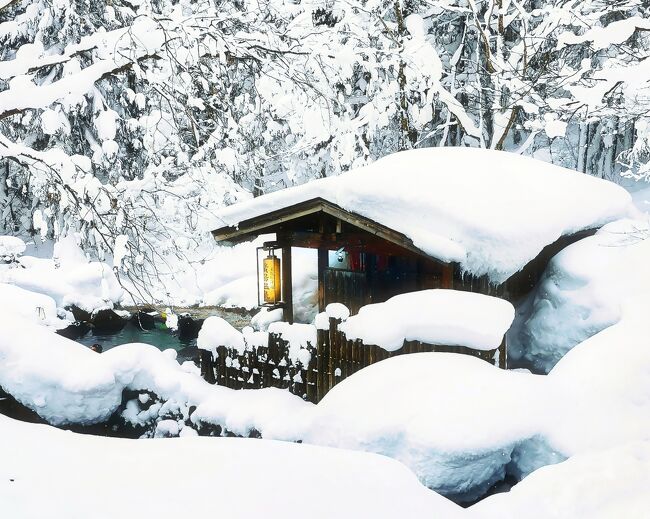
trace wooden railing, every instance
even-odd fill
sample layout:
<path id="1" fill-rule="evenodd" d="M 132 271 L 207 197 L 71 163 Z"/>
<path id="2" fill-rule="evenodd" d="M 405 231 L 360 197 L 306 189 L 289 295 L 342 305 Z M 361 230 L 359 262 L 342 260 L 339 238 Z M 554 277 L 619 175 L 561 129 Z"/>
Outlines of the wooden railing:
<path id="1" fill-rule="evenodd" d="M 377 346 L 364 344 L 359 340 L 348 340 L 343 332 L 338 330 L 339 320 L 330 319 L 330 330 L 317 330 L 317 346 L 307 345 L 311 357 L 307 365 L 291 358 L 289 344 L 279 335 L 270 333 L 267 346 L 247 347 L 243 352 L 223 346 L 216 348 L 216 360 L 210 351 L 200 350 L 201 374 L 209 382 L 235 389 L 256 389 L 270 387 L 286 389 L 306 400 L 317 403 L 337 384 L 357 371 L 374 363 L 398 355 L 422 352 L 450 352 L 475 356 L 502 368 L 506 367 L 506 347 L 505 338 L 499 347 L 493 350 L 485 351 L 459 346 L 442 346 L 426 344 L 416 341 L 407 341 L 401 349 L 391 352 Z"/>

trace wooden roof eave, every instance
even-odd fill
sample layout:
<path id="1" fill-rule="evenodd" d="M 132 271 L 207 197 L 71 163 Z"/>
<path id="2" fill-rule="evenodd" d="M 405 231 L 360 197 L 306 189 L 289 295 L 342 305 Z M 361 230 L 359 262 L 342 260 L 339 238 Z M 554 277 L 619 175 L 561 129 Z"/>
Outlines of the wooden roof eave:
<path id="1" fill-rule="evenodd" d="M 249 240 L 265 232 L 276 232 L 273 228 L 281 224 L 301 217 L 320 212 L 327 214 L 357 227 L 367 232 L 419 255 L 427 257 L 431 257 L 414 245 L 411 239 L 402 233 L 389 228 L 373 220 L 346 210 L 322 198 L 315 198 L 276 210 L 259 216 L 244 220 L 235 226 L 225 226 L 212 231 L 214 238 L 218 241 L 240 242 Z"/>

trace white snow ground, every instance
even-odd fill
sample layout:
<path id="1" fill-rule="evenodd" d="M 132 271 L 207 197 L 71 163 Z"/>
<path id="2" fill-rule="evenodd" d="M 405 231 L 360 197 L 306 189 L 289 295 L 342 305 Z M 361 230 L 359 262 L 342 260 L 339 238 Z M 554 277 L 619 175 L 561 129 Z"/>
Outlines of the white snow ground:
<path id="1" fill-rule="evenodd" d="M 243 436 L 255 428 L 266 439 L 298 440 L 319 445 L 367 451 L 387 455 L 405 463 L 426 485 L 447 495 L 478 496 L 506 473 L 521 477 L 546 464 L 631 442 L 650 440 L 650 401 L 644 395 L 650 394 L 650 352 L 646 302 L 640 301 L 626 308 L 621 321 L 577 346 L 546 376 L 500 370 L 480 360 L 455 354 L 412 354 L 385 360 L 361 371 L 336 386 L 319 405 L 309 404 L 285 391 L 273 389 L 237 391 L 204 383 L 193 366 L 179 365 L 172 351 L 162 352 L 151 346 L 139 344 L 122 345 L 99 355 L 74 342 L 55 335 L 51 330 L 7 313 L 0 318 L 0 372 L 0 386 L 54 425 L 68 422 L 91 423 L 104 420 L 121 405 L 122 388 L 158 394 L 167 410 L 176 408 L 182 416 L 174 430 L 188 436 L 199 423 L 216 424 Z M 125 414 L 134 422 L 164 419 L 164 409 L 144 410 L 137 399 L 130 401 Z M 191 405 L 197 409 L 189 416 Z"/>
<path id="2" fill-rule="evenodd" d="M 147 517 L 166 518 L 217 516 L 230 519 L 258 517 L 282 517 L 305 514 L 312 518 L 350 517 L 395 518 L 435 517 L 454 518 L 464 512 L 461 508 L 422 486 L 407 468 L 391 459 L 371 454 L 282 442 L 249 439 L 188 437 L 169 440 L 123 440 L 68 433 L 50 427 L 22 423 L 0 416 L 0 509 L 3 517 L 14 519 L 50 518 L 55 519 L 102 519 Z"/>

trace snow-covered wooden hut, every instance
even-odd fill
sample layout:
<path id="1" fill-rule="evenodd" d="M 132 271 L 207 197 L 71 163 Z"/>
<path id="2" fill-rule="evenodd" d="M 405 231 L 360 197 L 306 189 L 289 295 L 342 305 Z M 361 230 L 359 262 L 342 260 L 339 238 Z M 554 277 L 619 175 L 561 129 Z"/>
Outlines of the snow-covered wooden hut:
<path id="1" fill-rule="evenodd" d="M 284 308 L 286 321 L 292 322 L 291 247 L 318 248 L 319 304 L 321 311 L 331 302 L 343 302 L 354 314 L 363 305 L 384 301 L 398 294 L 426 288 L 450 288 L 473 291 L 513 300 L 532 289 L 550 258 L 565 246 L 589 234 L 610 221 L 626 216 L 630 210 L 630 197 L 626 191 L 613 183 L 533 159 L 503 152 L 464 148 L 428 148 L 398 153 L 379 160 L 370 166 L 251 199 L 226 208 L 218 216 L 222 225 L 212 232 L 217 241 L 237 242 L 274 232 L 277 239 L 267 247 L 281 250 L 282 269 L 280 303 Z"/>

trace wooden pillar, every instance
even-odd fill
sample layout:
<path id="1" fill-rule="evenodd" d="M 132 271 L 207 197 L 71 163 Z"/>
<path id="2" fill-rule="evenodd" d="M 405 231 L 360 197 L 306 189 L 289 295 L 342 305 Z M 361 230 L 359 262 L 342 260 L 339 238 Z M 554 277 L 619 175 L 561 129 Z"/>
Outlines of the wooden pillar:
<path id="1" fill-rule="evenodd" d="M 282 275 L 282 298 L 284 306 L 284 320 L 293 325 L 293 305 L 292 282 L 292 267 L 291 244 L 285 244 L 282 248 L 282 267 L 281 271 Z"/>
<path id="2" fill-rule="evenodd" d="M 319 248 L 318 251 L 318 304 L 319 312 L 325 312 L 325 270 L 328 266 L 328 250 L 323 248 Z"/>
<path id="3" fill-rule="evenodd" d="M 441 286 L 441 288 L 450 289 L 454 288 L 453 284 L 454 266 L 451 264 L 445 264 L 443 267 Z"/>
<path id="4" fill-rule="evenodd" d="M 498 367 L 502 369 L 507 369 L 507 335 L 504 335 L 503 339 L 498 349 L 499 354 L 499 358 Z"/>

